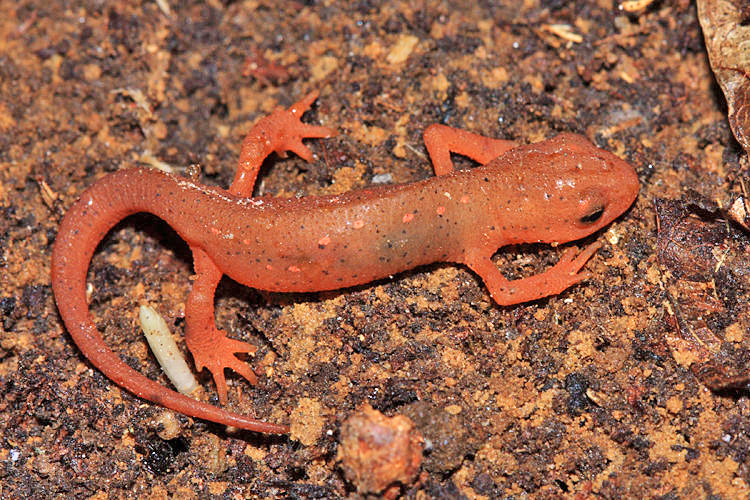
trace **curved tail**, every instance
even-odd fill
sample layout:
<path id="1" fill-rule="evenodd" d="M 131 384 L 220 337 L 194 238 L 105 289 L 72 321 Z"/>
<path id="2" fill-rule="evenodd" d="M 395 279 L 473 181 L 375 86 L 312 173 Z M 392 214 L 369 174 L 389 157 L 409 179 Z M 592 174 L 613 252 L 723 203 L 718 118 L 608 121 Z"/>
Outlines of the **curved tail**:
<path id="1" fill-rule="evenodd" d="M 177 182 L 173 177 L 153 170 L 133 169 L 117 172 L 103 178 L 86 191 L 65 215 L 58 231 L 52 254 L 52 285 L 57 306 L 67 329 L 80 349 L 93 365 L 114 382 L 139 397 L 190 416 L 256 432 L 281 434 L 289 431 L 288 426 L 263 422 L 250 417 L 227 411 L 215 406 L 190 398 L 153 381 L 128 366 L 107 345 L 92 320 L 86 299 L 86 280 L 90 260 L 99 242 L 116 223 L 129 215 L 139 212 L 149 212 L 170 220 L 153 209 L 154 199 L 159 193 L 175 189 Z"/>

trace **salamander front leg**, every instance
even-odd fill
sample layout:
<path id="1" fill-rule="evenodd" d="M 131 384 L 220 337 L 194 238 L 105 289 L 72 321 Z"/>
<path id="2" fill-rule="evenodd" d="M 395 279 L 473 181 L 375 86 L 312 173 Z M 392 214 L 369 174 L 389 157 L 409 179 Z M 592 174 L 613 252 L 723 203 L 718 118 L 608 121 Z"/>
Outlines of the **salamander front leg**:
<path id="1" fill-rule="evenodd" d="M 454 166 L 450 157 L 451 152 L 466 156 L 484 165 L 518 145 L 514 141 L 491 138 L 466 131 L 439 124 L 433 124 L 426 129 L 423 135 L 424 141 L 433 165 L 434 171 L 437 176 L 448 174 L 454 170 Z"/>
<path id="2" fill-rule="evenodd" d="M 205 367 L 211 372 L 215 382 L 220 402 L 223 406 L 227 401 L 227 386 L 224 372 L 225 368 L 230 368 L 241 375 L 252 384 L 257 384 L 257 377 L 249 364 L 237 358 L 234 354 L 241 353 L 254 354 L 258 348 L 247 343 L 229 338 L 215 326 L 214 307 L 214 294 L 222 273 L 202 249 L 192 247 L 196 276 L 186 306 L 186 330 L 185 339 L 198 371 Z"/>
<path id="3" fill-rule="evenodd" d="M 563 254 L 560 260 L 556 265 L 544 272 L 533 276 L 512 281 L 505 278 L 489 257 L 483 256 L 470 257 L 465 263 L 483 280 L 495 302 L 500 305 L 506 306 L 539 299 L 548 296 L 558 294 L 573 285 L 590 277 L 591 273 L 587 271 L 579 272 L 592 255 L 601 247 L 601 243 L 595 242 L 588 246 L 576 256 L 578 249 L 574 247 L 568 248 Z"/>

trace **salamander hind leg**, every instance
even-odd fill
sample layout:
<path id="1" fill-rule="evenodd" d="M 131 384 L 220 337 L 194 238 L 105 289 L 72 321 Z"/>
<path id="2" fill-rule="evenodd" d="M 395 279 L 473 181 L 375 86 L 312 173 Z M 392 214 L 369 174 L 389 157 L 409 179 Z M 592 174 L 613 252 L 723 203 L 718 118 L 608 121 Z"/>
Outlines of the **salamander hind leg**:
<path id="1" fill-rule="evenodd" d="M 579 271 L 601 246 L 600 242 L 594 242 L 579 253 L 577 248 L 573 247 L 567 249 L 563 254 L 560 260 L 556 265 L 542 273 L 517 280 L 507 280 L 488 256 L 472 256 L 467 259 L 466 264 L 481 277 L 488 289 L 494 301 L 500 305 L 511 305 L 534 300 L 553 295 L 559 294 L 571 286 L 592 276 L 588 271 Z"/>
<path id="2" fill-rule="evenodd" d="M 307 124 L 301 122 L 302 115 L 307 111 L 318 96 L 318 92 L 311 92 L 288 109 L 278 108 L 269 115 L 260 119 L 248 133 L 243 141 L 236 176 L 229 189 L 233 194 L 247 197 L 251 196 L 258 173 L 265 158 L 273 152 L 283 155 L 289 150 L 308 161 L 312 161 L 313 155 L 309 148 L 302 143 L 302 139 L 309 138 L 327 138 L 336 135 L 336 131 L 327 127 Z"/>
<path id="3" fill-rule="evenodd" d="M 258 378 L 249 365 L 235 356 L 239 353 L 255 354 L 256 348 L 244 342 L 227 338 L 224 333 L 215 326 L 214 309 L 214 293 L 222 275 L 221 271 L 201 248 L 192 247 L 196 275 L 186 308 L 186 343 L 193 356 L 196 367 L 199 371 L 205 367 L 211 372 L 216 384 L 220 402 L 225 405 L 227 398 L 227 387 L 224 370 L 230 368 L 241 375 L 254 385 Z M 228 191 L 236 195 L 250 197 L 261 166 L 266 157 L 274 151 L 281 154 L 291 151 L 308 161 L 312 160 L 312 152 L 301 141 L 305 138 L 322 138 L 334 136 L 336 132 L 330 128 L 302 123 L 301 118 L 318 96 L 318 92 L 312 92 L 286 110 L 280 107 L 267 116 L 260 119 L 249 132 L 243 142 L 236 175 Z"/>
<path id="4" fill-rule="evenodd" d="M 221 404 L 227 404 L 227 386 L 224 370 L 229 367 L 253 384 L 257 384 L 257 376 L 248 363 L 237 358 L 236 354 L 243 353 L 253 355 L 258 348 L 247 343 L 238 340 L 227 338 L 225 334 L 215 326 L 214 309 L 214 294 L 222 273 L 204 251 L 198 248 L 193 248 L 194 261 L 196 276 L 186 306 L 186 330 L 185 339 L 198 371 L 207 368 L 213 376 Z"/>
<path id="5" fill-rule="evenodd" d="M 228 390 L 224 370 L 229 368 L 242 376 L 254 386 L 257 382 L 257 376 L 248 363 L 237 358 L 235 354 L 242 353 L 254 354 L 258 348 L 244 342 L 228 338 L 223 332 L 212 325 L 211 329 L 204 330 L 202 342 L 198 344 L 187 342 L 193 356 L 197 370 L 208 369 L 211 373 L 216 385 L 220 403 L 224 406 L 228 400 Z"/>
<path id="6" fill-rule="evenodd" d="M 433 124 L 426 129 L 423 135 L 424 141 L 433 165 L 434 171 L 437 176 L 448 174 L 454 170 L 454 166 L 450 157 L 451 152 L 468 157 L 484 165 L 518 145 L 514 141 L 491 138 L 463 130 L 439 124 Z"/>

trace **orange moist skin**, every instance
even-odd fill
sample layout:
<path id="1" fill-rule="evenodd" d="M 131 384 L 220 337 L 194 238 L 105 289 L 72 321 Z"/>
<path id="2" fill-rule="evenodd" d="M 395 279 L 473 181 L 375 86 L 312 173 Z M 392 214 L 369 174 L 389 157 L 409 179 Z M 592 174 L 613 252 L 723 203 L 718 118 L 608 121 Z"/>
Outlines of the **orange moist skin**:
<path id="1" fill-rule="evenodd" d="M 73 339 L 89 360 L 112 380 L 138 396 L 187 415 L 258 432 L 285 433 L 287 426 L 267 423 L 194 400 L 162 386 L 128 367 L 107 347 L 91 319 L 85 294 L 88 265 L 98 243 L 117 222 L 134 213 L 149 212 L 165 220 L 191 246 L 197 275 L 186 308 L 186 341 L 199 370 L 205 367 L 212 371 L 222 405 L 227 401 L 224 368 L 231 368 L 253 383 L 258 379 L 250 367 L 234 354 L 255 352 L 254 346 L 228 338 L 214 326 L 214 291 L 223 273 L 246 286 L 278 292 L 314 292 L 361 284 L 429 263 L 444 261 L 465 264 L 480 276 L 497 304 L 509 305 L 553 295 L 590 276 L 580 270 L 601 244 L 593 243 L 577 255 L 575 247 L 567 250 L 556 265 L 541 274 L 514 281 L 507 280 L 490 259 L 501 246 L 520 243 L 559 243 L 580 239 L 602 228 L 626 210 L 638 194 L 638 179 L 632 167 L 616 156 L 598 148 L 580 135 L 564 134 L 543 142 L 524 146 L 439 125 L 430 126 L 423 135 L 437 177 L 413 183 L 369 189 L 333 196 L 290 199 L 250 198 L 261 163 L 272 152 L 292 151 L 309 160 L 313 155 L 301 142 L 302 138 L 334 136 L 332 129 L 302 123 L 299 118 L 318 96 L 314 92 L 287 110 L 278 110 L 258 122 L 244 139 L 237 175 L 228 191 L 202 186 L 179 177 L 147 169 L 122 170 L 103 178 L 85 192 L 63 218 L 53 250 L 52 279 L 57 306 Z M 451 151 L 476 159 L 482 166 L 466 171 L 454 170 L 450 157 Z"/>

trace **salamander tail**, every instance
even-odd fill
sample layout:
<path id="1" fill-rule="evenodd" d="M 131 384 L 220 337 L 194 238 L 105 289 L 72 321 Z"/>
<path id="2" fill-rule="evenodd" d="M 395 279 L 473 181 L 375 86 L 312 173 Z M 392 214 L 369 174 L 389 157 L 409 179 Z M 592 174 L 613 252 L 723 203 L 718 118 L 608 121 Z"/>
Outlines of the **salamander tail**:
<path id="1" fill-rule="evenodd" d="M 52 283 L 57 306 L 67 329 L 75 342 L 92 364 L 114 382 L 139 397 L 189 416 L 256 432 L 281 434 L 289 431 L 288 426 L 263 422 L 251 417 L 231 412 L 190 398 L 153 381 L 128 366 L 109 348 L 92 320 L 86 298 L 86 280 L 90 260 L 99 242 L 116 223 L 131 214 L 144 211 L 151 213 L 149 199 L 153 199 L 156 184 L 175 182 L 171 176 L 159 172 L 135 169 L 121 171 L 104 178 L 88 189 L 66 214 L 60 226 L 52 253 Z"/>

